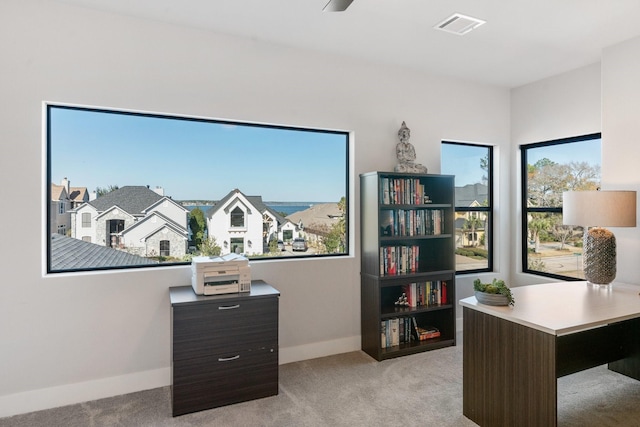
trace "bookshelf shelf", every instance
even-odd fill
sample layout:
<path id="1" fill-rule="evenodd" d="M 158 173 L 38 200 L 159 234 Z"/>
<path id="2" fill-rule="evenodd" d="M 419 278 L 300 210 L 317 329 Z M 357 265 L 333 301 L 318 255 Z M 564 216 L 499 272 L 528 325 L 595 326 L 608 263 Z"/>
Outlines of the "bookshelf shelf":
<path id="1" fill-rule="evenodd" d="M 373 172 L 360 175 L 361 203 L 361 311 L 362 349 L 377 361 L 455 345 L 455 271 L 454 176 L 445 175 Z M 440 336 L 425 339 L 435 331 Z"/>
<path id="2" fill-rule="evenodd" d="M 420 307 L 398 307 L 394 306 L 393 308 L 389 307 L 383 307 L 381 310 L 381 317 L 408 316 L 420 313 L 433 311 L 451 309 L 453 304 L 439 304 L 437 305 L 426 306 Z"/>

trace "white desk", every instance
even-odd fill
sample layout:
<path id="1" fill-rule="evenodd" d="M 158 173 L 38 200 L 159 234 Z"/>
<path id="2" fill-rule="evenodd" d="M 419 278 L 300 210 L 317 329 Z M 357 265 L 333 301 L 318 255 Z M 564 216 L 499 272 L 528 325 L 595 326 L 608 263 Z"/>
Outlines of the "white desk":
<path id="1" fill-rule="evenodd" d="M 640 286 L 615 283 L 609 288 L 592 286 L 584 282 L 561 282 L 511 288 L 516 306 L 497 307 L 480 304 L 473 296 L 459 301 L 463 308 L 463 414 L 481 426 L 555 426 L 557 422 L 557 378 L 602 364 L 608 363 L 610 369 L 640 380 Z"/>

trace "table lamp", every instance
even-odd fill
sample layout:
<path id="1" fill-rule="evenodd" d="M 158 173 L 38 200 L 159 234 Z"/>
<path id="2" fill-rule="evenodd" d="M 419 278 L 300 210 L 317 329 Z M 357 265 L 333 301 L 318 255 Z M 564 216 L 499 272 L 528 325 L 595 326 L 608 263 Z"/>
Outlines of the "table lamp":
<path id="1" fill-rule="evenodd" d="M 583 257 L 583 268 L 585 279 L 590 283 L 600 285 L 608 285 L 616 278 L 616 242 L 614 234 L 610 231 L 602 227 L 636 227 L 636 191 L 569 191 L 563 193 L 563 225 L 584 226 Z"/>

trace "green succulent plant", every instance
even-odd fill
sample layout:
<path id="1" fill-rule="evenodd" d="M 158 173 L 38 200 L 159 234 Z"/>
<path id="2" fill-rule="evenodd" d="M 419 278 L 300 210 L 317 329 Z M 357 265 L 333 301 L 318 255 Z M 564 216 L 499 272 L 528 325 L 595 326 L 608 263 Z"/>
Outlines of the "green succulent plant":
<path id="1" fill-rule="evenodd" d="M 494 278 L 491 283 L 482 283 L 480 279 L 476 279 L 473 283 L 474 287 L 474 291 L 482 292 L 490 294 L 499 294 L 503 295 L 507 298 L 508 304 L 512 306 L 515 304 L 515 300 L 511 292 L 510 288 L 506 286 L 505 282 L 502 280 L 498 280 Z"/>

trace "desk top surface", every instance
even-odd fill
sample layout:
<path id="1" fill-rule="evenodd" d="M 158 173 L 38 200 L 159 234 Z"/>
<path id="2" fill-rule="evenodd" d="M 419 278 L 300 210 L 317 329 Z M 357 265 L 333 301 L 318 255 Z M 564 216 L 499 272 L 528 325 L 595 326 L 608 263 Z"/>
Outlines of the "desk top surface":
<path id="1" fill-rule="evenodd" d="M 171 306 L 185 304 L 196 304 L 209 303 L 217 301 L 232 300 L 243 298 L 249 298 L 276 297 L 280 295 L 279 291 L 275 289 L 270 285 L 261 280 L 251 280 L 251 292 L 239 293 L 237 292 L 233 293 L 213 295 L 197 295 L 193 290 L 191 285 L 185 286 L 173 287 L 169 288 Z"/>
<path id="2" fill-rule="evenodd" d="M 583 280 L 578 282 L 563 282 L 524 286 L 511 288 L 515 301 L 515 306 L 491 306 L 478 303 L 475 296 L 460 300 L 460 305 L 554 335 L 564 335 L 583 330 L 589 329 L 624 320 L 640 317 L 640 286 L 618 283 L 614 283 L 606 287 L 589 284 Z"/>

